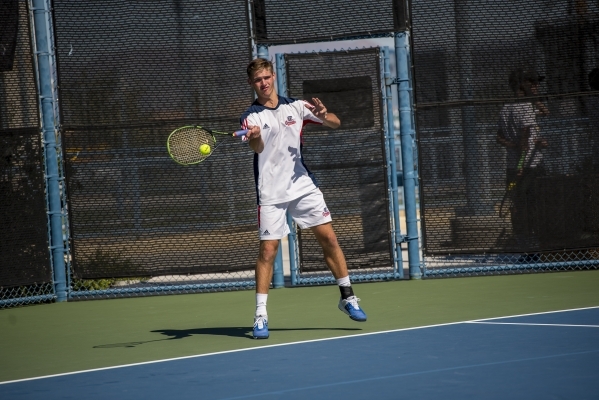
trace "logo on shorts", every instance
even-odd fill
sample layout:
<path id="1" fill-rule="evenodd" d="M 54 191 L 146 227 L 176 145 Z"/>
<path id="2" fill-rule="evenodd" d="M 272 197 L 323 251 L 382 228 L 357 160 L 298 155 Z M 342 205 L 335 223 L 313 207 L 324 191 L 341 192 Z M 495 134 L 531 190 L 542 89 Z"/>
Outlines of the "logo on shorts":
<path id="1" fill-rule="evenodd" d="M 263 235 L 269 235 L 271 234 L 267 231 L 269 230 L 265 230 L 262 234 Z"/>
<path id="2" fill-rule="evenodd" d="M 325 207 L 323 213 L 321 214 L 325 217 L 328 217 L 330 214 L 330 212 L 327 207 Z"/>
<path id="3" fill-rule="evenodd" d="M 269 129 L 270 127 L 265 123 L 262 129 Z"/>
<path id="4" fill-rule="evenodd" d="M 285 121 L 285 125 L 288 126 L 295 124 L 296 122 L 293 118 L 293 116 L 288 116 L 287 119 L 287 121 Z"/>

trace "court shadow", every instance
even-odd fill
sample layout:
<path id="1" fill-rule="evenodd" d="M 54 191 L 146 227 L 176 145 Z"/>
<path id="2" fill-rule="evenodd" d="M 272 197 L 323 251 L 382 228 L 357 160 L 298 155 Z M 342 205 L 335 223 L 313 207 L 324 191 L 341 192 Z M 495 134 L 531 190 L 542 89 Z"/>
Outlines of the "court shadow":
<path id="1" fill-rule="evenodd" d="M 202 328 L 178 330 L 174 329 L 163 329 L 151 331 L 153 333 L 159 333 L 167 337 L 159 339 L 144 341 L 107 344 L 94 346 L 93 348 L 102 348 L 135 347 L 139 345 L 154 342 L 170 340 L 178 340 L 187 338 L 196 335 L 207 335 L 224 336 L 246 338 L 253 340 L 251 327 L 243 326 L 245 327 L 224 327 Z M 357 328 L 297 328 L 291 329 L 273 328 L 269 328 L 269 332 L 296 331 L 311 331 L 315 330 L 330 331 L 360 331 L 363 329 Z"/>

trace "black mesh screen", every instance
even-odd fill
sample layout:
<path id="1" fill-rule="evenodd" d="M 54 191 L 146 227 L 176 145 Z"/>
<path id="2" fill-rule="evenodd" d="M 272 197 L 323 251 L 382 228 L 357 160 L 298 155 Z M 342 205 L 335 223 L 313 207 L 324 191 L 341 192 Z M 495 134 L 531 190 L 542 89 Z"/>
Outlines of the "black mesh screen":
<path id="1" fill-rule="evenodd" d="M 322 40 L 331 40 L 336 38 L 385 33 L 402 30 L 408 26 L 408 17 L 406 1 L 398 0 L 379 0 L 359 1 L 333 0 L 318 2 L 310 0 L 279 1 L 275 0 L 253 0 L 254 30 L 258 42 L 271 43 L 295 43 Z"/>
<path id="2" fill-rule="evenodd" d="M 39 126 L 38 110 L 27 15 L 26 2 L 1 2 L 0 17 L 0 26 L 0 39 L 3 45 L 12 43 L 16 38 L 16 44 L 13 48 L 3 47 L 6 51 L 0 61 L 0 220 L 2 228 L 2 239 L 0 245 L 0 288 L 46 282 L 52 281 L 49 258 L 42 147 Z"/>
<path id="3" fill-rule="evenodd" d="M 82 278 L 142 276 L 232 271 L 254 268 L 254 258 L 247 255 L 257 251 L 256 212 L 251 151 L 237 140 L 224 144 L 208 160 L 197 166 L 184 167 L 174 163 L 166 153 L 166 140 L 170 132 L 181 125 L 196 124 L 231 132 L 239 127 L 238 117 L 253 100 L 245 71 L 250 56 L 246 1 L 239 0 L 221 1 L 216 8 L 212 2 L 184 1 L 96 1 L 76 2 L 56 0 L 54 6 L 58 61 L 61 77 L 62 125 L 65 148 L 75 274 Z"/>
<path id="4" fill-rule="evenodd" d="M 454 0 L 414 2 L 412 7 L 413 51 L 415 67 L 416 123 L 420 149 L 421 199 L 426 254 L 478 253 L 483 252 L 520 252 L 585 248 L 599 243 L 599 69 L 599 7 L 593 2 L 555 2 L 536 0 L 513 2 L 490 0 L 483 2 Z"/>
<path id="5" fill-rule="evenodd" d="M 329 110 L 340 117 L 341 127 L 335 130 L 307 125 L 303 134 L 304 142 L 303 155 L 308 168 L 315 174 L 333 217 L 333 224 L 350 269 L 385 267 L 392 265 L 389 238 L 389 224 L 383 139 L 383 125 L 381 121 L 379 49 L 313 54 L 286 54 L 288 90 L 291 97 L 309 100 L 317 95 Z M 323 260 L 322 251 L 310 229 L 299 232 L 301 267 L 302 272 L 325 270 L 326 266 Z M 347 114 L 347 110 L 353 110 L 363 118 L 353 118 Z"/>

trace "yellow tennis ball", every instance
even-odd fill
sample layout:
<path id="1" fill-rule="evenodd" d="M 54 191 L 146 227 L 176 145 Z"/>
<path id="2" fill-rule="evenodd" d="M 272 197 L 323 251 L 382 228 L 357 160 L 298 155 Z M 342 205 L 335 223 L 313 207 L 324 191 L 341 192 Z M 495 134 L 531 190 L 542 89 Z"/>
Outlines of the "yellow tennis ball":
<path id="1" fill-rule="evenodd" d="M 200 150 L 201 154 L 206 155 L 210 154 L 211 150 L 211 149 L 210 145 L 206 144 L 202 144 L 200 147 Z"/>

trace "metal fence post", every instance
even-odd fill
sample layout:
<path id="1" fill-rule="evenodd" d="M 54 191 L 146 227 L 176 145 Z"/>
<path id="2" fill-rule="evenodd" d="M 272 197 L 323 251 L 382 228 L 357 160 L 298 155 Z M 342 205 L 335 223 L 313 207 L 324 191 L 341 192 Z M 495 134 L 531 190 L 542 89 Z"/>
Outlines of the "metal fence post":
<path id="1" fill-rule="evenodd" d="M 403 278 L 403 264 L 401 244 L 403 239 L 401 234 L 399 212 L 399 200 L 397 178 L 395 150 L 395 139 L 393 110 L 392 93 L 392 87 L 393 81 L 390 70 L 390 56 L 388 46 L 382 47 L 384 79 L 384 98 L 386 106 L 387 126 L 386 132 L 389 157 L 389 163 L 388 172 L 390 187 L 392 207 L 391 208 L 394 227 L 392 232 L 394 267 L 394 278 Z"/>
<path id="2" fill-rule="evenodd" d="M 62 223 L 63 211 L 61 195 L 60 179 L 57 147 L 61 147 L 57 140 L 55 119 L 56 81 L 56 70 L 50 6 L 48 0 L 31 0 L 29 4 L 32 13 L 33 31 L 34 37 L 33 44 L 39 96 L 40 117 L 46 167 L 46 180 L 49 228 L 49 237 L 56 301 L 62 302 L 67 300 L 65 257 L 65 249 L 63 240 Z"/>
<path id="3" fill-rule="evenodd" d="M 292 286 L 297 285 L 298 272 L 297 263 L 297 238 L 294 223 L 289 213 L 287 213 L 287 222 L 290 232 L 288 236 L 289 265 L 290 269 L 290 282 Z M 285 63 L 285 55 L 278 52 L 275 56 L 277 79 L 277 91 L 280 96 L 287 97 L 287 87 Z"/>
<path id="4" fill-rule="evenodd" d="M 413 148 L 414 128 L 412 122 L 413 109 L 412 104 L 412 89 L 410 73 L 410 62 L 409 31 L 395 33 L 394 38 L 398 88 L 399 110 L 403 176 L 404 180 L 404 199 L 406 220 L 409 266 L 409 275 L 411 279 L 419 279 L 423 276 L 420 267 L 419 240 L 416 207 L 416 177 L 414 169 Z"/>

